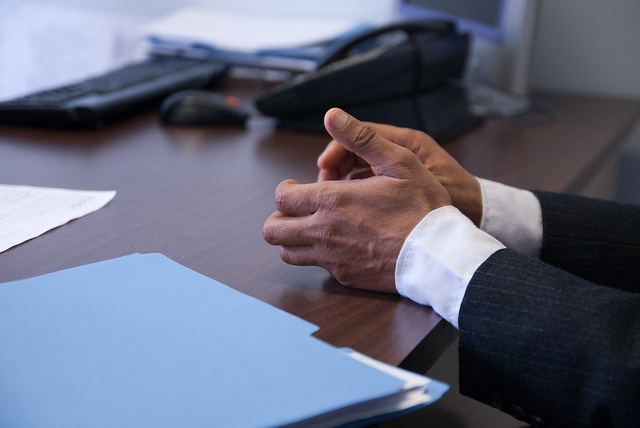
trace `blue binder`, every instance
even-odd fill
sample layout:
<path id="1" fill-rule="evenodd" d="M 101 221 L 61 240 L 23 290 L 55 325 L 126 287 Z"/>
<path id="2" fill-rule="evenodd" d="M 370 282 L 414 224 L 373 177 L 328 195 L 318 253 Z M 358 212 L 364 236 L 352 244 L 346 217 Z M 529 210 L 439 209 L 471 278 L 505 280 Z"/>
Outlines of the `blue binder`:
<path id="1" fill-rule="evenodd" d="M 316 326 L 195 272 L 159 254 L 137 254 L 0 285 L 0 427 L 128 427 L 272 427 L 319 420 L 322 425 L 357 424 L 364 419 L 421 407 L 439 398 L 449 388 L 445 384 L 427 379 L 424 387 L 413 389 L 423 395 L 421 401 L 392 411 L 381 406 L 387 398 L 403 398 L 404 380 L 357 361 L 339 350 L 311 336 Z M 378 400 L 373 412 L 359 414 L 357 410 L 371 400 Z"/>

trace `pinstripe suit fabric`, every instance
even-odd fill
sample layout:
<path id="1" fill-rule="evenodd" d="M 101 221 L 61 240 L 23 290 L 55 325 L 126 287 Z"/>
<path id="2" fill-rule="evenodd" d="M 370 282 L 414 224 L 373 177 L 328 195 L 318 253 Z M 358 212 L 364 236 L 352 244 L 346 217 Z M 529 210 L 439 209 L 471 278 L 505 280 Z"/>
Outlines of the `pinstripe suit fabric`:
<path id="1" fill-rule="evenodd" d="M 469 285 L 460 309 L 460 385 L 462 393 L 492 405 L 534 425 L 564 427 L 640 427 L 640 208 L 573 196 L 535 192 L 542 205 L 544 237 L 540 260 L 530 258 L 508 249 L 497 251 L 477 271 Z"/>

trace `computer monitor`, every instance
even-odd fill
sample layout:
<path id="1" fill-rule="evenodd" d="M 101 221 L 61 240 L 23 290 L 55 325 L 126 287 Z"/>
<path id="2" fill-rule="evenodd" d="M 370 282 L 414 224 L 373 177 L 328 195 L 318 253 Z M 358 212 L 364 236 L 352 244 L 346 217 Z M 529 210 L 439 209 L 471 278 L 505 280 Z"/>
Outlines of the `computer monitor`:
<path id="1" fill-rule="evenodd" d="M 451 20 L 455 22 L 460 30 L 472 34 L 472 45 L 467 67 L 465 81 L 469 89 L 473 106 L 478 112 L 487 114 L 510 115 L 524 113 L 529 109 L 530 73 L 539 4 L 538 0 L 400 0 L 398 6 L 399 15 L 403 19 L 429 18 Z"/>

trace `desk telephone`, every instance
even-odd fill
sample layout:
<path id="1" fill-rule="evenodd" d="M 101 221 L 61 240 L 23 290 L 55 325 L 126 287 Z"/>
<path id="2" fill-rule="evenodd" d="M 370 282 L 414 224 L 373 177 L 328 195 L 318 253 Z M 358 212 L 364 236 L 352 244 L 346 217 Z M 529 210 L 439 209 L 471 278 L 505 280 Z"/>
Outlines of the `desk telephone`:
<path id="1" fill-rule="evenodd" d="M 468 110 L 464 90 L 450 82 L 461 77 L 465 68 L 470 36 L 457 32 L 454 23 L 430 20 L 402 22 L 371 30 L 348 39 L 337 46 L 330 47 L 314 71 L 296 75 L 256 100 L 256 106 L 262 113 L 279 118 L 279 127 L 307 131 L 323 131 L 323 115 L 330 107 L 340 107 L 362 120 L 373 121 L 420 129 L 441 140 L 450 138 L 478 121 Z"/>

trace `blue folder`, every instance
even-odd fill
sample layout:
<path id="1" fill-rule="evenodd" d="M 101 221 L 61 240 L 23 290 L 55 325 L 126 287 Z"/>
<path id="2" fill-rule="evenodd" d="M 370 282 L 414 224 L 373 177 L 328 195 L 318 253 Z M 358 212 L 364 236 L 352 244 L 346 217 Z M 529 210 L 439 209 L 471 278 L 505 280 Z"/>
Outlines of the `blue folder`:
<path id="1" fill-rule="evenodd" d="M 136 254 L 24 280 L 0 284 L 0 427 L 268 427 L 285 426 L 362 403 L 394 395 L 403 389 L 404 381 L 353 359 L 331 346 L 311 336 L 316 326 L 195 272 L 159 254 Z M 419 406 L 428 404 L 441 396 L 449 387 L 433 380 L 428 387 L 428 396 Z M 356 418 L 339 422 L 358 423 Z"/>

